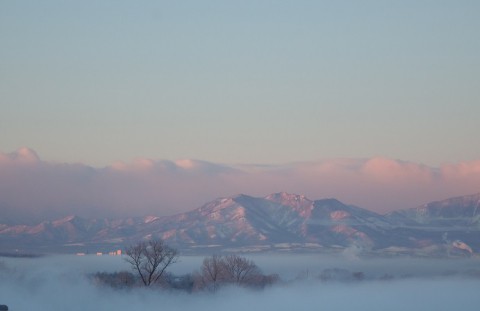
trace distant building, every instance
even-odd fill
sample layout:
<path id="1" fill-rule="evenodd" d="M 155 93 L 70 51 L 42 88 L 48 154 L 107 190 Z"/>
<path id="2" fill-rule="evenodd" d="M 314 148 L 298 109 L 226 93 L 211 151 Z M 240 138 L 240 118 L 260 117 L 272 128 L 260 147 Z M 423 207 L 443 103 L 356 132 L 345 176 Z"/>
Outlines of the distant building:
<path id="1" fill-rule="evenodd" d="M 472 248 L 467 244 L 459 240 L 457 240 L 452 243 L 452 251 L 454 252 L 472 255 L 474 253 Z"/>
<path id="2" fill-rule="evenodd" d="M 110 256 L 120 256 L 122 255 L 122 251 L 123 250 L 119 249 L 118 250 L 110 252 L 109 253 Z"/>

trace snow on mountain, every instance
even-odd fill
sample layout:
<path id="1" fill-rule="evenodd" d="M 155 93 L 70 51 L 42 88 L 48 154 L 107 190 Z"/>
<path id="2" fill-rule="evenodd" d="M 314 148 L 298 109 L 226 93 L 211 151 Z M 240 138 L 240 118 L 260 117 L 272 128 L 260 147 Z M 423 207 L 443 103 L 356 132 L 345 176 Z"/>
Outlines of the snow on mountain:
<path id="1" fill-rule="evenodd" d="M 279 203 L 283 205 L 288 206 L 294 209 L 299 212 L 302 217 L 309 217 L 313 208 L 313 201 L 310 200 L 303 195 L 290 194 L 285 192 L 278 193 L 272 194 L 264 198 L 273 202 Z"/>
<path id="2" fill-rule="evenodd" d="M 472 253 L 480 250 L 480 229 L 479 225 L 480 209 L 480 194 L 433 202 L 414 209 L 402 210 L 386 215 L 380 215 L 362 208 L 345 204 L 335 199 L 311 200 L 302 195 L 280 192 L 261 198 L 243 195 L 217 199 L 189 212 L 166 217 L 149 216 L 141 218 L 132 218 L 112 220 L 104 219 L 85 219 L 75 216 L 70 216 L 54 221 L 46 221 L 34 226 L 16 226 L 0 225 L 0 244 L 2 249 L 35 248 L 42 246 L 56 247 L 72 245 L 94 245 L 106 247 L 123 247 L 143 239 L 160 238 L 175 247 L 183 249 L 249 247 L 300 247 L 313 247 L 319 249 L 338 249 L 353 247 L 368 251 L 403 249 L 424 249 L 454 252 Z"/>
<path id="3" fill-rule="evenodd" d="M 441 228 L 445 226 L 464 228 L 468 227 L 480 229 L 480 193 L 472 195 L 464 196 L 452 198 L 440 201 L 431 202 L 416 208 L 396 211 L 387 216 L 401 225 L 440 227 Z"/>
<path id="4" fill-rule="evenodd" d="M 153 222 L 159 219 L 159 217 L 153 216 L 146 216 L 144 219 L 144 223 L 148 224 L 149 223 Z"/>

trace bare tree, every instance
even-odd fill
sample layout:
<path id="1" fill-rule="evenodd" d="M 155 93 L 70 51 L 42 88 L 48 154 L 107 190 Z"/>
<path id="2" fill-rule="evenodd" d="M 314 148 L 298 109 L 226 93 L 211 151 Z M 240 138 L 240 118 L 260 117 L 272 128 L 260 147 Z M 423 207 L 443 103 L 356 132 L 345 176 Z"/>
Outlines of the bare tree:
<path id="1" fill-rule="evenodd" d="M 147 242 L 141 242 L 128 248 L 125 253 L 126 253 L 127 258 L 124 259 L 133 266 L 132 267 L 138 274 L 145 286 L 149 286 L 158 281 L 165 271 L 167 267 L 178 261 L 178 254 L 177 250 L 170 247 L 163 242 L 163 240 L 151 240 Z"/>
<path id="2" fill-rule="evenodd" d="M 239 285 L 246 285 L 251 283 L 255 281 L 261 273 L 260 270 L 253 261 L 240 256 L 234 255 L 228 255 L 223 259 L 224 265 L 225 278 L 230 282 Z"/>
<path id="3" fill-rule="evenodd" d="M 266 276 L 262 274 L 260 270 L 253 261 L 237 255 L 231 255 L 225 256 L 217 255 L 213 255 L 204 259 L 200 272 L 195 276 L 195 287 L 198 289 L 209 289 L 215 292 L 221 285 L 228 284 L 233 284 L 241 286 L 253 286 L 262 287 L 268 284 L 275 282 L 274 276 Z"/>
<path id="4" fill-rule="evenodd" d="M 200 282 L 201 282 L 200 286 L 209 288 L 215 292 L 222 281 L 224 276 L 224 264 L 222 256 L 214 254 L 210 257 L 206 257 L 203 261 L 201 269 Z"/>

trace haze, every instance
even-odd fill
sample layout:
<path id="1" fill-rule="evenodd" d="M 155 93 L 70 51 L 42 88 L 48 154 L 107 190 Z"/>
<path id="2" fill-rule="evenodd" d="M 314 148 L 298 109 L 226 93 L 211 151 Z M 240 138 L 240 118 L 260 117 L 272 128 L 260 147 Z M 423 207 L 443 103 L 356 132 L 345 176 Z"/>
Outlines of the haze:
<path id="1" fill-rule="evenodd" d="M 161 216 L 174 214 L 191 210 L 217 198 L 243 193 L 255 196 L 262 196 L 281 191 L 304 194 L 311 199 L 336 198 L 348 204 L 353 204 L 382 213 L 397 209 L 415 207 L 428 202 L 460 195 L 480 192 L 480 161 L 465 162 L 434 167 L 384 158 L 358 159 L 334 159 L 315 162 L 303 162 L 280 165 L 261 166 L 257 165 L 239 165 L 235 166 L 190 160 L 175 161 L 139 159 L 130 163 L 116 163 L 103 168 L 95 168 L 81 164 L 55 163 L 41 160 L 32 149 L 22 148 L 15 152 L 0 154 L 0 223 L 34 223 L 49 219 L 57 219 L 71 214 L 86 217 L 104 217 L 111 218 L 152 215 Z"/>
<path id="2" fill-rule="evenodd" d="M 448 311 L 460 308 L 466 311 L 478 309 L 480 283 L 478 279 L 478 259 L 438 260 L 412 259 L 380 259 L 368 261 L 338 257 L 271 255 L 267 257 L 252 257 L 262 269 L 277 270 L 285 282 L 259 291 L 236 288 L 226 288 L 214 294 L 198 292 L 190 294 L 166 290 L 139 288 L 131 290 L 113 290 L 95 285 L 87 278 L 87 274 L 102 271 L 116 271 L 129 268 L 120 258 L 89 256 L 84 257 L 66 256 L 55 256 L 33 259 L 15 259 L 1 258 L 0 275 L 0 302 L 9 305 L 10 310 L 112 310 L 125 309 L 148 310 L 168 309 L 187 310 L 314 310 L 318 309 L 337 310 L 349 310 L 353 307 L 360 310 L 443 310 Z M 366 280 L 352 283 L 332 282 L 320 282 L 317 277 L 322 270 L 336 267 L 365 272 Z M 174 273 L 189 273 L 198 268 L 201 261 L 199 257 L 184 257 Z M 374 280 L 383 273 L 387 273 L 394 278 L 387 281 Z M 308 268 L 308 278 L 295 279 L 295 276 L 304 276 Z"/>

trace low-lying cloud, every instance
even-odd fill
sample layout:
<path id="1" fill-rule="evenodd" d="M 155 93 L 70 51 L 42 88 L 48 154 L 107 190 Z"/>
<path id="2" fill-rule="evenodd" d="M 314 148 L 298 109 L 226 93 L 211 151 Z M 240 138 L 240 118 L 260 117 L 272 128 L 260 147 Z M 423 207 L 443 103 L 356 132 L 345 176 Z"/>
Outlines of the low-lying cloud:
<path id="1" fill-rule="evenodd" d="M 138 159 L 130 163 L 119 162 L 103 168 L 97 168 L 77 163 L 55 163 L 44 161 L 31 149 L 22 148 L 13 153 L 0 153 L 0 222 L 20 223 L 41 221 L 73 214 L 86 217 L 115 217 L 154 215 L 169 215 L 190 210 L 216 198 L 243 193 L 255 196 L 262 196 L 281 191 L 303 194 L 312 199 L 334 197 L 344 202 L 382 213 L 397 209 L 415 207 L 421 204 L 454 196 L 476 193 L 480 191 L 480 160 L 453 164 L 447 164 L 434 168 L 419 164 L 378 157 L 367 159 L 333 159 L 314 162 L 303 162 L 280 165 L 226 165 L 194 160 L 168 161 L 164 160 Z"/>
<path id="2" fill-rule="evenodd" d="M 190 294 L 165 290 L 139 288 L 128 290 L 116 290 L 96 285 L 86 277 L 86 271 L 95 272 L 92 260 L 88 256 L 81 259 L 89 262 L 89 269 L 83 267 L 80 259 L 72 260 L 66 257 L 31 259 L 0 260 L 0 304 L 7 304 L 11 310 L 61 311 L 68 310 L 195 310 L 199 311 L 210 310 L 339 310 L 436 310 L 478 310 L 480 281 L 476 278 L 447 277 L 443 276 L 429 277 L 413 277 L 385 281 L 375 280 L 343 283 L 339 282 L 322 282 L 318 280 L 293 281 L 275 285 L 264 290 L 251 290 L 236 288 L 225 288 L 216 293 L 195 292 Z M 382 268 L 396 274 L 400 266 L 407 270 L 412 270 L 420 262 L 419 267 L 427 266 L 428 262 L 415 261 L 383 260 Z M 434 262 L 439 271 L 457 269 L 466 261 L 456 261 Z M 284 258 L 288 265 L 277 265 L 278 268 L 289 269 L 301 268 L 294 258 Z M 317 257 L 317 268 L 322 262 L 322 257 Z M 342 264 L 337 258 L 336 264 Z"/>

